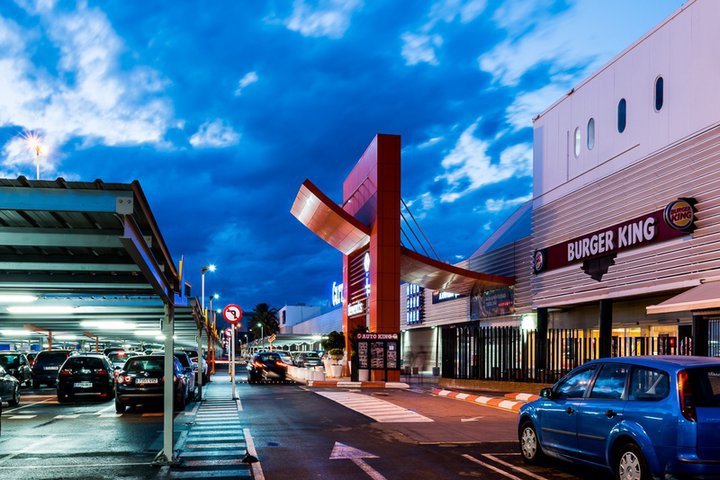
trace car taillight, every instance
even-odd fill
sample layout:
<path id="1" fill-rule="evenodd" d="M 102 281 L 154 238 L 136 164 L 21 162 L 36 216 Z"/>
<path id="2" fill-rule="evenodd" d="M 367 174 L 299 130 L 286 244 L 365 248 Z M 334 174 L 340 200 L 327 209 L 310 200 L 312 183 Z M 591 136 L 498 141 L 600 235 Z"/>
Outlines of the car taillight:
<path id="1" fill-rule="evenodd" d="M 253 361 L 253 365 L 257 368 L 263 368 L 264 366 L 261 362 L 257 361 Z"/>
<path id="2" fill-rule="evenodd" d="M 132 377 L 131 377 L 127 375 L 118 375 L 117 378 L 117 383 L 124 384 L 122 383 L 126 383 L 128 384 L 132 382 Z"/>
<path id="3" fill-rule="evenodd" d="M 95 369 L 94 372 L 95 374 L 100 375 L 106 375 L 109 373 L 104 369 Z"/>
<path id="4" fill-rule="evenodd" d="M 687 371 L 683 370 L 678 373 L 678 390 L 680 406 L 680 409 L 683 415 L 686 419 L 695 422 L 697 419 L 695 408 L 693 404 L 693 394 Z"/>
<path id="5" fill-rule="evenodd" d="M 277 366 L 284 367 L 288 367 L 286 366 L 288 365 L 283 362 L 278 360 L 278 361 L 275 362 Z"/>
<path id="6" fill-rule="evenodd" d="M 59 375 L 64 376 L 68 375 L 72 375 L 72 370 L 68 369 L 64 369 L 59 372 Z"/>

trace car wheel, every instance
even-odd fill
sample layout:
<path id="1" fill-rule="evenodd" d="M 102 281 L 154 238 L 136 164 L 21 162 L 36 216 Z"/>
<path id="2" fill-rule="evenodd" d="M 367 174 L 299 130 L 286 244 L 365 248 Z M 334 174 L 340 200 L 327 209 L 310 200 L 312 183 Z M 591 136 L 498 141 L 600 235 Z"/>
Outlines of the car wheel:
<path id="1" fill-rule="evenodd" d="M 121 414 L 125 412 L 126 408 L 126 405 L 118 399 L 116 398 L 115 402 L 115 406 L 116 412 L 117 413 Z"/>
<path id="2" fill-rule="evenodd" d="M 531 464 L 538 464 L 544 457 L 538 438 L 536 430 L 533 424 L 530 420 L 526 420 L 522 425 L 519 431 L 519 439 L 520 451 L 524 461 Z"/>
<path id="3" fill-rule="evenodd" d="M 650 480 L 651 476 L 648 467 L 641 450 L 635 443 L 626 443 L 617 450 L 614 461 L 614 478 L 618 480 Z"/>
<path id="4" fill-rule="evenodd" d="M 9 401 L 9 406 L 13 407 L 18 405 L 20 402 L 19 384 L 14 388 L 14 393 L 12 397 Z"/>

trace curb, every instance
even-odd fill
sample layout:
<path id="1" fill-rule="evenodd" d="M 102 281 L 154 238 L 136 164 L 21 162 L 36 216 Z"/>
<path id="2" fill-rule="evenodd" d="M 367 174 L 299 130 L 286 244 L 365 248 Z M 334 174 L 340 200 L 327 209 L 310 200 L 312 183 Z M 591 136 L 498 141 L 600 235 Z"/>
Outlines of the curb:
<path id="1" fill-rule="evenodd" d="M 490 397 L 457 392 L 441 389 L 433 389 L 431 394 L 441 397 L 450 398 L 476 404 L 489 406 L 513 412 L 518 412 L 522 405 L 526 403 L 525 401 L 517 400 L 511 400 L 506 398 Z"/>
<path id="2" fill-rule="evenodd" d="M 411 387 L 407 383 L 399 382 L 380 382 L 376 381 L 372 382 L 369 381 L 357 382 L 338 380 L 308 380 L 306 384 L 309 387 L 325 387 L 348 388 L 363 388 L 386 389 L 407 389 Z"/>
<path id="3" fill-rule="evenodd" d="M 536 400 L 540 398 L 538 395 L 525 393 L 509 393 L 504 395 L 504 397 L 513 400 L 517 400 L 525 402 L 530 402 Z"/>

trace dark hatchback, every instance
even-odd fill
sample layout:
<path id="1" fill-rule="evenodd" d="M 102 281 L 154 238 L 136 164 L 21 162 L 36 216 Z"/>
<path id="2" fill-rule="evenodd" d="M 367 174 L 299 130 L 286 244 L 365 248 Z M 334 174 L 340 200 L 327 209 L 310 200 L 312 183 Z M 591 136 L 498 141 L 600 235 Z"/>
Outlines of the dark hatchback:
<path id="1" fill-rule="evenodd" d="M 123 413 L 127 406 L 135 406 L 139 404 L 157 403 L 163 401 L 164 391 L 164 355 L 144 355 L 133 357 L 126 362 L 123 369 L 117 372 L 115 392 L 116 396 L 115 403 L 117 413 Z M 183 368 L 177 358 L 173 357 L 174 373 L 174 394 L 173 403 L 176 410 L 182 409 L 186 402 L 186 381 Z"/>
<path id="2" fill-rule="evenodd" d="M 0 364 L 8 373 L 16 378 L 20 382 L 21 386 L 30 386 L 32 383 L 32 371 L 29 362 L 24 353 L 11 351 L 0 352 Z"/>
<path id="3" fill-rule="evenodd" d="M 107 357 L 101 354 L 80 354 L 68 358 L 59 370 L 57 382 L 57 395 L 59 403 L 70 400 L 77 396 L 98 396 L 105 399 L 112 397 L 114 384 L 113 368 Z"/>
<path id="4" fill-rule="evenodd" d="M 1 365 L 0 367 L 0 402 L 8 402 L 10 406 L 18 406 L 20 399 L 20 384 L 16 378 L 8 373 Z"/>
<path id="5" fill-rule="evenodd" d="M 287 363 L 283 362 L 279 354 L 274 352 L 259 352 L 253 357 L 252 361 L 248 363 L 247 367 L 248 371 L 248 383 L 254 383 L 269 380 L 274 380 L 285 381 L 287 376 Z"/>
<path id="6" fill-rule="evenodd" d="M 33 381 L 33 388 L 37 389 L 42 384 L 53 386 L 56 384 L 57 379 L 60 368 L 70 355 L 72 351 L 66 350 L 53 350 L 51 351 L 42 351 L 38 353 L 32 367 Z"/>

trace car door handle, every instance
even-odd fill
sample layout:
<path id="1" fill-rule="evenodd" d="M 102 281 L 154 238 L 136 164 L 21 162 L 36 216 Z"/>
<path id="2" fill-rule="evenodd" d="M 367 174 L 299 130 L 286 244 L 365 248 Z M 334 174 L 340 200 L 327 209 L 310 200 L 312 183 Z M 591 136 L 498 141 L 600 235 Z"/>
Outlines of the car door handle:
<path id="1" fill-rule="evenodd" d="M 571 407 L 567 407 L 565 411 L 566 413 L 570 415 L 571 414 L 575 412 L 575 410 Z"/>
<path id="2" fill-rule="evenodd" d="M 612 418 L 618 415 L 618 413 L 611 409 L 609 409 L 605 414 L 608 418 Z"/>

